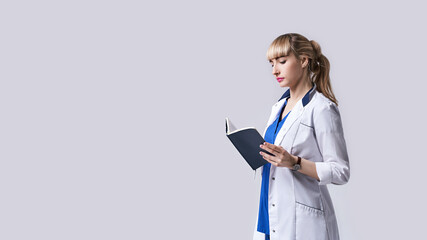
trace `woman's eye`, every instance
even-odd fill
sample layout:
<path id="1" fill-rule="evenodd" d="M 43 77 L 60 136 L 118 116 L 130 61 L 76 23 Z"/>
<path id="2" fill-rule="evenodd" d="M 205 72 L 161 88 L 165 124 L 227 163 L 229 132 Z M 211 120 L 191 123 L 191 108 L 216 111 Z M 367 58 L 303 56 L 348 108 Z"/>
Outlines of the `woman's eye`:
<path id="1" fill-rule="evenodd" d="M 287 62 L 286 61 L 282 61 L 279 63 L 283 64 Z"/>

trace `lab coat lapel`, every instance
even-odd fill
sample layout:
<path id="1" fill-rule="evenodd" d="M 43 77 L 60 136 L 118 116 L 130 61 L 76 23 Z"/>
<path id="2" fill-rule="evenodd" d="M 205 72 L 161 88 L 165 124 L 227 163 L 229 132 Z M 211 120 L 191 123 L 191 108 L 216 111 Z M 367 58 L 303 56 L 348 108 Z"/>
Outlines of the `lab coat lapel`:
<path id="1" fill-rule="evenodd" d="M 287 142 L 287 143 L 283 145 L 281 144 L 284 138 L 287 134 L 289 130 L 295 122 L 299 119 L 302 114 L 304 110 L 306 105 L 309 103 L 316 92 L 316 84 L 314 83 L 312 88 L 309 91 L 303 98 L 298 101 L 289 114 L 287 118 L 283 124 L 276 137 L 274 144 L 277 145 L 282 145 L 285 149 L 289 149 L 289 151 L 292 144 L 291 142 Z M 286 92 L 282 98 L 288 96 L 288 92 Z M 289 135 L 288 139 L 294 139 L 294 137 Z M 295 136 L 296 132 L 296 131 L 292 132 Z M 285 145 L 290 143 L 290 146 Z M 280 105 L 283 106 L 283 104 Z"/>
<path id="2" fill-rule="evenodd" d="M 282 142 L 284 138 L 287 134 L 289 130 L 292 126 L 300 117 L 301 116 L 304 109 L 301 100 L 294 106 L 294 107 L 289 114 L 286 119 L 278 133 L 275 140 L 274 144 L 280 146 L 284 147 L 288 152 L 291 152 L 292 141 L 288 141 L 283 145 L 282 146 Z M 276 168 L 275 166 L 271 166 L 270 174 L 274 175 Z M 293 139 L 293 137 L 292 136 L 288 136 L 287 135 L 288 139 Z M 296 134 L 296 131 L 293 131 L 293 134 Z"/>
<path id="3" fill-rule="evenodd" d="M 283 99 L 277 102 L 277 103 L 273 105 L 269 120 L 268 121 L 266 126 L 264 130 L 263 136 L 265 139 L 265 134 L 268 128 L 276 119 L 280 113 L 280 111 L 282 108 L 286 100 L 287 99 Z"/>
<path id="4" fill-rule="evenodd" d="M 286 119 L 283 124 L 276 137 L 274 144 L 277 145 L 281 145 L 281 143 L 283 139 L 286 135 L 287 134 L 289 129 L 290 129 L 297 119 L 299 119 L 301 115 L 303 112 L 304 108 L 302 104 L 302 100 L 299 100 L 292 110 L 291 111 Z"/>

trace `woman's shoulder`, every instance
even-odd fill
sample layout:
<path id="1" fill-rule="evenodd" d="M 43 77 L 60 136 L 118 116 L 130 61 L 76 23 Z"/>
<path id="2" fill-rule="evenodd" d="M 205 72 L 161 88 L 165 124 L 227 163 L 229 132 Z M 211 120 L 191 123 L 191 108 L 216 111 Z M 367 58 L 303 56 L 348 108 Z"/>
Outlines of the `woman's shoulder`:
<path id="1" fill-rule="evenodd" d="M 315 118 L 333 118 L 340 117 L 339 109 L 338 108 L 337 104 L 328 98 L 323 94 L 320 92 L 316 91 L 316 92 L 313 97 L 310 105 L 311 105 L 310 109 L 312 113 L 312 117 Z"/>
<path id="2" fill-rule="evenodd" d="M 322 107 L 333 105 L 337 107 L 337 104 L 328 98 L 322 93 L 316 90 L 314 95 L 313 100 L 316 104 L 314 104 L 318 107 Z"/>

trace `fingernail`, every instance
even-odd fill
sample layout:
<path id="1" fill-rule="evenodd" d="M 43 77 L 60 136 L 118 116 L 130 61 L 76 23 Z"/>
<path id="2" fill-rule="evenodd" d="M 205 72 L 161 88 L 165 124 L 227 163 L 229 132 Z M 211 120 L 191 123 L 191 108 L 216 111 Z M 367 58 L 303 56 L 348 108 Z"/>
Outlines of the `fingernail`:
<path id="1" fill-rule="evenodd" d="M 260 147 L 262 148 L 263 146 L 261 143 Z"/>
<path id="2" fill-rule="evenodd" d="M 262 155 L 262 152 L 260 150 L 259 154 Z"/>

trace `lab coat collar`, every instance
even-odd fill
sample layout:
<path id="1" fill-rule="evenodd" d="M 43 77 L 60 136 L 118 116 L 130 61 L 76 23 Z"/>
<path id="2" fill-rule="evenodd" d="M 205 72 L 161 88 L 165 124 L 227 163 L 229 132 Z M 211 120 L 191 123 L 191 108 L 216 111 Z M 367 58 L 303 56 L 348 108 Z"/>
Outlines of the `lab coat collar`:
<path id="1" fill-rule="evenodd" d="M 315 83 L 312 84 L 315 85 L 311 88 L 301 100 L 297 102 L 293 110 L 292 110 L 284 123 L 285 127 L 282 126 L 282 129 L 287 129 L 286 125 L 289 125 L 289 123 L 294 121 L 299 115 L 305 107 L 312 99 L 316 92 L 316 87 L 317 87 Z M 265 136 L 266 131 L 269 125 L 271 125 L 278 116 L 287 98 L 290 97 L 290 90 L 288 89 L 282 96 L 277 103 L 273 105 L 271 114 L 266 127 L 264 131 L 263 136 Z M 276 139 L 280 139 L 280 133 L 276 138 Z M 283 134 L 287 132 L 285 130 L 285 132 Z"/>
<path id="2" fill-rule="evenodd" d="M 314 94 L 316 88 L 316 84 L 314 83 L 313 82 L 313 87 L 308 91 L 302 99 L 302 103 L 303 107 L 305 107 L 311 99 Z M 290 89 L 288 89 L 281 97 L 279 100 L 279 101 L 285 98 L 289 98 L 290 96 Z"/>

